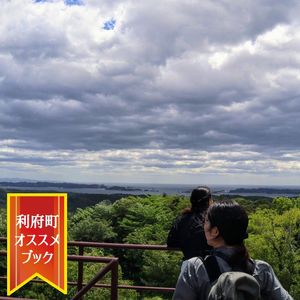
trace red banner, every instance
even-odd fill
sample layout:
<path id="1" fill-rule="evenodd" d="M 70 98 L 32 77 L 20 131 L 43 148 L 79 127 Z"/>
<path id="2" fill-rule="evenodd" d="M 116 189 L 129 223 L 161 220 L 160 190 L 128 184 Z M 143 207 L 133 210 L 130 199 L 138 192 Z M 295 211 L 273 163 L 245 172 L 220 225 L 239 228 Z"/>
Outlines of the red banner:
<path id="1" fill-rule="evenodd" d="M 67 194 L 31 194 L 9 193 L 7 196 L 7 232 L 8 261 L 7 268 L 7 294 L 10 295 L 35 277 L 37 276 L 66 295 L 67 291 Z"/>

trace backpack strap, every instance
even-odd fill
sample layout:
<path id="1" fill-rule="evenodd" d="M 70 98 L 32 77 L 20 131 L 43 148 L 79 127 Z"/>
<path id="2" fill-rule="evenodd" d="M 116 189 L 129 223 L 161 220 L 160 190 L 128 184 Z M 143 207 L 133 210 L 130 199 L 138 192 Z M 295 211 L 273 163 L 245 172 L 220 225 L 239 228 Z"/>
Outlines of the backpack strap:
<path id="1" fill-rule="evenodd" d="M 209 278 L 210 282 L 212 283 L 217 280 L 222 273 L 218 264 L 216 256 L 220 257 L 230 265 L 230 261 L 229 257 L 225 254 L 221 253 L 219 253 L 215 255 L 210 255 L 206 256 L 203 262 Z M 251 259 L 249 259 L 248 263 L 248 267 L 250 271 L 250 275 L 254 275 L 253 274 L 255 267 L 255 261 Z M 242 271 L 240 270 L 235 270 L 240 272 Z M 233 270 L 231 271 L 234 271 L 234 267 Z"/>
<path id="2" fill-rule="evenodd" d="M 216 257 L 212 255 L 208 255 L 210 256 L 206 256 L 203 262 L 207 273 L 209 278 L 210 282 L 211 283 L 215 282 L 219 277 L 221 274 L 221 273 Z"/>
<path id="3" fill-rule="evenodd" d="M 249 271 L 241 270 L 240 267 L 235 267 L 237 266 L 232 265 L 232 263 L 229 256 L 221 252 L 219 252 L 214 255 L 221 258 L 230 266 L 231 266 L 232 270 L 233 271 L 244 272 L 250 275 L 253 275 L 255 268 L 255 262 L 252 258 L 248 259 L 247 264 L 247 270 Z"/>

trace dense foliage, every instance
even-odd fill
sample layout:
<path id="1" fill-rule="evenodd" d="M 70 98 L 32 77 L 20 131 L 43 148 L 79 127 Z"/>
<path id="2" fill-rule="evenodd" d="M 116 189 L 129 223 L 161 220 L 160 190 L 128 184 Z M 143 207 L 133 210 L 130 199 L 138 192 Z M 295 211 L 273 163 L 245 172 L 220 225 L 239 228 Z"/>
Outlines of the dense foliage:
<path id="1" fill-rule="evenodd" d="M 69 214 L 68 227 L 68 240 L 148 244 L 165 244 L 168 232 L 174 220 L 189 203 L 188 199 L 178 196 L 154 195 L 156 196 L 140 197 L 128 196 L 112 203 L 108 201 L 103 201 L 91 207 L 80 208 Z M 296 299 L 300 299 L 300 198 L 292 198 L 261 199 L 257 197 L 250 200 L 240 197 L 236 197 L 237 201 L 246 208 L 250 216 L 249 237 L 247 244 L 251 256 L 256 259 L 266 260 L 271 264 L 283 285 Z M 177 251 L 161 251 L 113 250 L 90 248 L 85 251 L 85 255 L 104 256 L 116 256 L 120 258 L 120 265 L 119 272 L 120 284 L 161 286 L 170 287 L 175 286 L 181 263 L 181 253 Z M 41 299 L 70 299 L 75 290 L 69 287 L 69 292 L 67 297 L 57 292 L 50 286 L 30 283 L 13 295 Z M 140 293 L 128 290 L 119 290 L 119 299 L 171 299 L 171 294 Z M 109 299 L 109 290 L 102 289 L 92 289 L 84 299 Z M 85 264 L 84 276 L 86 281 L 91 278 L 99 271 L 99 264 Z M 77 275 L 77 264 L 69 261 L 68 272 L 69 281 L 76 281 Z M 1 208 L 0 232 L 2 237 L 6 235 L 5 210 Z M 0 263 L 1 276 L 6 275 L 5 264 L 2 259 Z M 5 283 L 1 282 L 1 296 L 5 293 Z M 69 248 L 69 252 L 74 254 L 77 250 Z M 104 281 L 110 283 L 109 275 Z"/>

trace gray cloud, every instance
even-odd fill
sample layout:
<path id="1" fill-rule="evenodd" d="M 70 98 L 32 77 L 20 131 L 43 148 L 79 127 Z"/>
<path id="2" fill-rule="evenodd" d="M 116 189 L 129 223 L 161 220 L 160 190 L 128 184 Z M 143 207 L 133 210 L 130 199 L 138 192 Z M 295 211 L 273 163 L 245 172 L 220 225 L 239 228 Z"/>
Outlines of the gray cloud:
<path id="1" fill-rule="evenodd" d="M 28 168 L 28 174 L 37 167 L 49 166 L 49 171 L 43 173 L 45 178 L 56 177 L 59 172 L 74 168 L 95 176 L 100 165 L 100 174 L 118 170 L 119 174 L 128 172 L 128 179 L 133 178 L 140 172 L 147 178 L 147 172 L 169 175 L 166 170 L 188 174 L 211 174 L 262 173 L 271 175 L 283 171 L 287 183 L 299 173 L 299 117 L 300 105 L 298 88 L 300 79 L 299 66 L 300 26 L 297 20 L 299 5 L 294 1 L 246 1 L 237 4 L 230 1 L 207 1 L 182 3 L 143 1 L 138 3 L 130 1 L 90 1 L 81 6 L 67 6 L 61 1 L 34 3 L 30 1 L 15 1 L 5 3 L 0 13 L 2 25 L 0 30 L 0 138 L 3 142 L 0 160 L 2 167 L 12 164 L 12 170 L 23 173 Z M 116 22 L 115 30 L 103 30 L 103 23 L 113 18 Z M 20 153 L 31 153 L 23 158 Z"/>

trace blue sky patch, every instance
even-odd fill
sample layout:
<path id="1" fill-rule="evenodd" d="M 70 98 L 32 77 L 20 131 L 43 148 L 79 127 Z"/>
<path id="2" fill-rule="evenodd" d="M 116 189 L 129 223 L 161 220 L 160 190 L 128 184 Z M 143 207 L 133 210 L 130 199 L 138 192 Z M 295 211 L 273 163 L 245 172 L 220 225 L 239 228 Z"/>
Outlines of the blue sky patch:
<path id="1" fill-rule="evenodd" d="M 112 19 L 108 21 L 107 21 L 104 23 L 102 28 L 105 30 L 112 30 L 114 29 L 116 24 L 116 20 Z"/>
<path id="2" fill-rule="evenodd" d="M 84 4 L 82 0 L 64 0 L 65 5 L 70 5 L 68 6 L 75 5 L 82 5 Z M 39 3 L 48 2 L 52 2 L 48 0 L 33 0 L 34 3 Z"/>
<path id="3" fill-rule="evenodd" d="M 64 3 L 67 5 L 83 5 L 83 1 L 79 0 L 64 0 Z"/>

